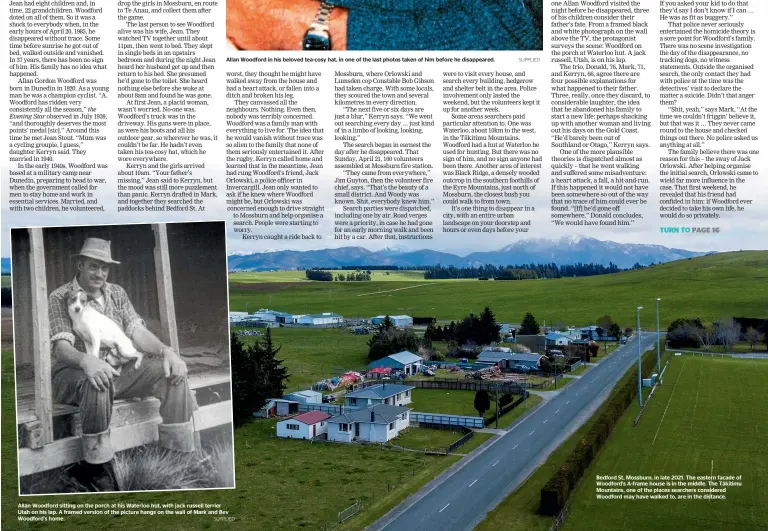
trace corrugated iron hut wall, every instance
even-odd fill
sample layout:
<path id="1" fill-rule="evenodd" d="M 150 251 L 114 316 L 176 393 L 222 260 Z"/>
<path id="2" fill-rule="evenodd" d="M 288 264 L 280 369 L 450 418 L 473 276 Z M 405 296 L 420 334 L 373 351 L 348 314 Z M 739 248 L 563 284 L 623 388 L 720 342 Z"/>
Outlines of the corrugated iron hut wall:
<path id="1" fill-rule="evenodd" d="M 228 287 L 225 222 L 201 222 L 199 223 L 167 223 L 169 250 L 174 291 L 174 300 L 179 331 L 179 340 L 182 347 L 186 345 L 206 343 L 214 340 L 228 344 Z M 195 324 L 195 334 L 185 334 L 187 323 Z"/>
<path id="2" fill-rule="evenodd" d="M 111 267 L 108 281 L 119 285 L 125 289 L 136 310 L 147 322 L 149 328 L 158 333 L 155 323 L 159 323 L 159 312 L 153 251 L 155 243 L 151 225 L 143 225 L 49 228 L 43 229 L 47 287 L 49 293 L 71 280 L 76 275 L 76 259 L 70 256 L 78 252 L 86 237 L 97 237 L 111 241 L 112 258 L 122 263 Z M 31 317 L 31 274 L 29 262 L 29 237 L 27 229 L 13 229 L 12 234 L 12 269 L 14 296 L 19 298 L 18 302 L 14 300 L 14 331 L 16 360 L 18 365 L 33 364 Z"/>

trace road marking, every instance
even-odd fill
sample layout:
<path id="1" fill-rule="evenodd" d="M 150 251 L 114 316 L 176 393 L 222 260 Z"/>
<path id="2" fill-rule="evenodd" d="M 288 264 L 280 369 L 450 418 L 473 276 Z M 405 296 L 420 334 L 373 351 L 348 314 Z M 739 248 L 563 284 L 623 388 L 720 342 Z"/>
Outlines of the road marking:
<path id="1" fill-rule="evenodd" d="M 535 430 L 534 430 L 530 432 L 529 435 L 530 436 L 534 434 Z"/>
<path id="2" fill-rule="evenodd" d="M 558 414 L 560 410 L 559 409 L 554 413 L 557 414 Z"/>
<path id="3" fill-rule="evenodd" d="M 568 401 L 567 400 L 566 405 L 570 403 L 570 401 Z"/>
<path id="4" fill-rule="evenodd" d="M 499 460 L 497 460 L 497 461 L 493 463 L 492 467 L 495 467 L 499 462 Z"/>
<path id="5" fill-rule="evenodd" d="M 681 374 L 687 360 L 687 358 L 684 362 L 680 372 L 678 375 L 678 378 L 668 401 L 668 403 L 664 411 L 656 433 L 653 440 L 652 445 L 654 445 L 662 424 L 665 416 L 670 404 L 678 383 L 680 379 Z"/>
<path id="6" fill-rule="evenodd" d="M 439 512 L 440 513 L 441 513 L 451 504 L 449 503 L 445 505 Z"/>
<path id="7" fill-rule="evenodd" d="M 470 487 L 471 487 L 478 481 L 477 479 L 473 481 L 469 486 Z"/>
<path id="8" fill-rule="evenodd" d="M 515 445 L 512 450 L 516 449 L 519 445 L 520 444 L 516 445 Z"/>
<path id="9" fill-rule="evenodd" d="M 542 423 L 543 424 L 545 424 L 548 420 L 549 419 L 545 419 Z"/>

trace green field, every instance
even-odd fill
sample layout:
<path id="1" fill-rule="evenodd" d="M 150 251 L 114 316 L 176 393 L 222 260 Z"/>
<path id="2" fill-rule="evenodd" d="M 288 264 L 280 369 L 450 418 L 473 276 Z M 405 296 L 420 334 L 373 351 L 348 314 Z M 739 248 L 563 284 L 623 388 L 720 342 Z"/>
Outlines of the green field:
<path id="1" fill-rule="evenodd" d="M 231 311 L 243 311 L 247 301 L 249 310 L 264 307 L 297 313 L 336 312 L 348 317 L 369 317 L 385 313 L 418 316 L 434 316 L 440 319 L 460 319 L 470 311 L 478 313 L 487 305 L 494 311 L 499 322 L 520 322 L 525 312 L 530 311 L 542 322 L 578 325 L 592 324 L 598 317 L 608 313 L 622 326 L 635 327 L 635 306 L 642 305 L 646 308 L 641 315 L 641 327 L 655 328 L 655 297 L 661 297 L 661 322 L 663 327 L 677 317 L 699 317 L 707 323 L 724 316 L 765 316 L 768 293 L 768 251 L 744 251 L 718 254 L 653 266 L 640 270 L 590 277 L 499 282 L 495 281 L 376 281 L 356 283 L 336 282 L 305 282 L 294 286 L 268 285 L 242 286 L 249 282 L 264 282 L 250 279 L 264 276 L 260 273 L 235 274 L 231 278 Z"/>
<path id="2" fill-rule="evenodd" d="M 474 409 L 473 405 L 475 393 L 470 391 L 447 390 L 435 389 L 425 389 L 417 388 L 412 391 L 412 401 L 409 407 L 415 411 L 431 413 L 448 414 L 470 416 L 478 416 L 478 412 Z"/>
<path id="3" fill-rule="evenodd" d="M 768 375 L 768 362 L 684 356 L 673 357 L 665 374 L 664 385 L 657 389 L 637 428 L 631 426 L 638 406 L 631 407 L 618 424 L 614 433 L 575 495 L 564 530 L 592 529 L 597 530 L 685 530 L 765 529 L 768 516 L 768 412 L 764 405 Z M 596 475 L 741 475 L 743 487 L 729 487 L 726 500 L 646 500 L 632 501 L 595 499 Z"/>
<path id="4" fill-rule="evenodd" d="M 319 380 L 336 376 L 341 376 L 344 372 L 352 370 L 367 370 L 369 361 L 367 355 L 368 351 L 367 342 L 370 336 L 357 335 L 344 328 L 338 329 L 285 328 L 275 327 L 271 329 L 274 344 L 281 346 L 278 358 L 283 360 L 289 374 L 287 390 L 292 391 L 299 387 L 306 388 Z M 240 338 L 247 344 L 258 338 L 244 336 Z"/>
<path id="5" fill-rule="evenodd" d="M 11 287 L 11 276 L 9 275 L 1 275 L 0 278 L 0 287 Z"/>

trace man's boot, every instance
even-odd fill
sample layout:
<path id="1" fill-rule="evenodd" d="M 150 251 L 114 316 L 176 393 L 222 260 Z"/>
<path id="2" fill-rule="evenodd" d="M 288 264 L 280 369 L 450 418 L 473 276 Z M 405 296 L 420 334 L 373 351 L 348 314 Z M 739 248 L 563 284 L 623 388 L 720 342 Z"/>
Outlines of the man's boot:
<path id="1" fill-rule="evenodd" d="M 158 441 L 161 446 L 167 449 L 187 453 L 194 452 L 196 449 L 194 427 L 191 419 L 183 423 L 162 423 L 158 425 Z"/>
<path id="2" fill-rule="evenodd" d="M 96 492 L 107 492 L 120 490 L 114 468 L 114 450 L 111 443 L 110 430 L 95 434 L 82 434 L 83 456 L 84 461 L 74 468 L 73 475 L 79 482 L 90 490 Z"/>

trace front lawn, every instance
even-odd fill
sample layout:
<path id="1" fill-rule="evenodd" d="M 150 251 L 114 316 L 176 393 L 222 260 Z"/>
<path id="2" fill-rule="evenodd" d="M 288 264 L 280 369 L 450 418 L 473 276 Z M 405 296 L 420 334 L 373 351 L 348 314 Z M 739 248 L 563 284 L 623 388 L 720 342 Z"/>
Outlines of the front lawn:
<path id="1" fill-rule="evenodd" d="M 463 416 L 478 416 L 478 412 L 474 409 L 473 405 L 475 393 L 471 391 L 443 390 L 439 389 L 425 389 L 417 388 L 412 391 L 412 402 L 407 406 L 414 411 L 428 413 L 460 415 Z"/>

